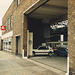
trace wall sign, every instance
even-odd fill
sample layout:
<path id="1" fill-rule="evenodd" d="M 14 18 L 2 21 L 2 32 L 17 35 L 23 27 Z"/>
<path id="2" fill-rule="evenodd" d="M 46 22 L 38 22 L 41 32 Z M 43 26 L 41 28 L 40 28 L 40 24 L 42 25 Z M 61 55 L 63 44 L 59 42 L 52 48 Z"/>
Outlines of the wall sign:
<path id="1" fill-rule="evenodd" d="M 32 41 L 30 39 L 29 42 L 30 46 L 32 43 Z"/>
<path id="2" fill-rule="evenodd" d="M 1 26 L 1 30 L 4 31 L 5 31 L 5 26 Z"/>

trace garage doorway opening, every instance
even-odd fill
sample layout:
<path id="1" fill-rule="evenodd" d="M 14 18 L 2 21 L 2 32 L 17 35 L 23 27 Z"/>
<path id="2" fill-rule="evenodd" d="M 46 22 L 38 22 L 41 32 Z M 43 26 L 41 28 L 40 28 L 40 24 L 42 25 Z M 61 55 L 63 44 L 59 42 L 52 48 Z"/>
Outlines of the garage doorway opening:
<path id="1" fill-rule="evenodd" d="M 41 20 L 32 18 L 29 18 L 28 21 L 28 28 L 29 32 L 33 32 L 33 48 L 36 48 L 40 45 L 42 45 L 40 44 L 44 42 L 44 35 L 43 37 L 44 33 L 44 28 L 42 23 Z"/>
<path id="2" fill-rule="evenodd" d="M 68 16 L 67 18 L 68 12 L 67 13 L 68 9 L 68 4 L 67 0 L 61 1 L 63 0 L 57 0 L 59 1 L 53 0 L 49 0 L 51 1 L 48 1 L 35 10 L 28 14 L 28 28 L 29 32 L 33 32 L 33 47 L 34 49 L 37 48 L 44 43 L 48 43 L 46 44 L 52 46 L 50 45 L 52 41 L 53 43 L 58 42 L 58 45 L 60 41 L 64 42 L 66 42 L 67 44 L 68 32 L 67 34 L 68 26 L 67 28 L 68 24 L 67 26 L 68 22 Z M 63 34 L 63 41 L 61 39 L 61 37 Z"/>
<path id="3" fill-rule="evenodd" d="M 35 49 L 42 45 L 43 43 L 46 43 L 46 44 L 51 46 L 51 42 L 53 43 L 54 41 L 55 45 L 57 44 L 57 45 L 62 43 L 60 43 L 62 41 L 62 42 L 66 42 L 66 45 L 67 45 L 67 38 L 68 38 L 68 34 L 67 34 L 67 25 L 57 25 L 57 26 L 55 25 L 56 23 L 54 25 L 52 24 L 51 25 L 47 23 L 44 23 L 42 20 L 39 19 L 34 19 L 34 18 L 28 18 L 28 30 L 29 30 L 29 32 L 33 32 L 33 47 Z M 57 28 L 53 29 L 52 26 Z M 57 22 L 58 23 L 61 21 Z M 61 37 L 63 35 L 63 37 Z M 54 45 L 52 45 L 53 47 Z M 65 22 L 66 20 L 64 21 Z M 41 15 L 40 15 L 41 16 Z M 55 20 L 55 19 L 54 19 Z M 62 22 L 62 21 L 61 22 Z M 67 22 L 66 22 L 67 23 Z"/>
<path id="4" fill-rule="evenodd" d="M 68 40 L 67 37 L 68 39 L 68 34 L 67 29 L 68 31 L 68 24 L 67 26 L 68 22 L 68 11 L 67 13 L 68 9 L 68 1 L 66 0 L 57 0 L 59 1 L 55 0 L 49 0 L 49 1 L 45 3 L 35 10 L 31 12 L 28 14 L 27 13 L 28 17 L 28 28 L 29 32 L 33 32 L 33 50 L 37 50 L 38 47 L 45 43 L 46 43 L 46 45 L 53 47 L 57 45 L 64 45 L 65 42 L 65 46 Z M 60 57 L 56 56 L 58 57 L 51 57 L 53 58 L 47 57 L 44 58 L 44 57 L 39 58 L 37 57 L 34 58 L 33 56 L 32 60 L 46 64 L 49 66 L 50 66 L 54 67 L 60 70 L 61 70 L 66 73 L 67 71 L 67 58 Z M 41 53 L 38 49 L 38 52 L 35 51 L 34 55 L 35 54 L 36 56 L 36 53 Z M 51 61 L 48 63 L 49 62 L 44 62 L 47 60 L 47 61 Z M 53 66 L 52 65 L 53 61 L 54 62 Z M 58 65 L 56 64 L 59 64 L 59 69 L 58 66 Z M 46 60 L 44 60 L 45 58 L 46 58 Z M 49 63 L 51 62 L 51 64 L 49 64 Z M 61 62 L 62 62 L 64 63 L 59 63 Z M 56 61 L 57 63 L 55 63 Z M 64 65 L 64 69 L 63 67 Z"/>

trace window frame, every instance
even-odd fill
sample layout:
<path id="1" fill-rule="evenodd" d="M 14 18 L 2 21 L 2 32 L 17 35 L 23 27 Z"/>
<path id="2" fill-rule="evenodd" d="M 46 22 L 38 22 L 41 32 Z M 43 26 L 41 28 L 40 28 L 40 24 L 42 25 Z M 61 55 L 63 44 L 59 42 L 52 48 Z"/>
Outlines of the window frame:
<path id="1" fill-rule="evenodd" d="M 5 32 L 7 32 L 7 19 L 5 24 L 6 28 L 5 26 Z"/>
<path id="2" fill-rule="evenodd" d="M 10 17 L 10 29 L 12 29 L 12 14 Z"/>
<path id="3" fill-rule="evenodd" d="M 9 32 L 10 28 L 10 22 L 8 21 L 10 21 L 8 17 L 7 21 L 7 25 L 8 25 L 7 29 Z"/>

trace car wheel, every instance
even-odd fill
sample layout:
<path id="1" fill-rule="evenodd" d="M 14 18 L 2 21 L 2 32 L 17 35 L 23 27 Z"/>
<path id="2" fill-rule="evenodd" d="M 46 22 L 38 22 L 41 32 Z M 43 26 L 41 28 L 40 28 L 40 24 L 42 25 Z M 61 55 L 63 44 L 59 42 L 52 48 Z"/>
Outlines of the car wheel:
<path id="1" fill-rule="evenodd" d="M 33 50 L 33 56 L 35 56 L 35 52 Z"/>
<path id="2" fill-rule="evenodd" d="M 47 54 L 51 57 L 53 54 L 54 53 L 50 52 Z"/>

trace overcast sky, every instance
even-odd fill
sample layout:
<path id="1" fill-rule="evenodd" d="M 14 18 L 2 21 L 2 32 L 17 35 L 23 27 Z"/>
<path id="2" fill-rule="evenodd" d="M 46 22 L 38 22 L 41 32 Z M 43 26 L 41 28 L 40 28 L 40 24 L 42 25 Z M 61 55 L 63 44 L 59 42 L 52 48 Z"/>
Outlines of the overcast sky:
<path id="1" fill-rule="evenodd" d="M 0 27 L 2 24 L 2 18 L 9 7 L 13 0 L 0 0 Z M 1 29 L 0 31 L 0 36 L 1 34 Z"/>

